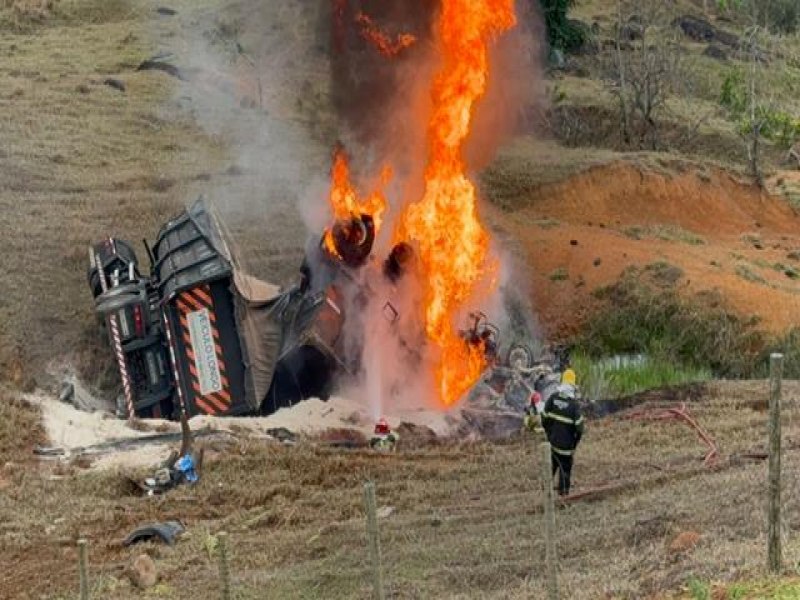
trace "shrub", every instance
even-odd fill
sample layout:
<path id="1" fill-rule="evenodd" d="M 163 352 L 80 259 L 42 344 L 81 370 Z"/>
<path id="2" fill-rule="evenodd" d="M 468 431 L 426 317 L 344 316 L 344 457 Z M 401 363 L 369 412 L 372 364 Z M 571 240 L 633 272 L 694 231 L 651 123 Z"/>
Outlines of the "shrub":
<path id="1" fill-rule="evenodd" d="M 588 322 L 578 341 L 578 347 L 593 358 L 621 354 L 644 354 L 676 367 L 707 369 L 717 376 L 734 378 L 751 376 L 764 359 L 765 336 L 756 329 L 757 320 L 741 318 L 726 311 L 719 297 L 714 294 L 707 294 L 689 299 L 682 298 L 675 290 L 663 287 L 655 289 L 643 282 L 638 269 L 630 269 L 617 284 L 599 290 L 595 295 L 603 302 L 603 306 Z"/>
<path id="2" fill-rule="evenodd" d="M 576 0 L 541 0 L 548 40 L 551 48 L 567 51 L 576 49 L 583 45 L 589 35 L 581 24 L 571 20 L 567 16 L 568 11 L 574 4 Z"/>

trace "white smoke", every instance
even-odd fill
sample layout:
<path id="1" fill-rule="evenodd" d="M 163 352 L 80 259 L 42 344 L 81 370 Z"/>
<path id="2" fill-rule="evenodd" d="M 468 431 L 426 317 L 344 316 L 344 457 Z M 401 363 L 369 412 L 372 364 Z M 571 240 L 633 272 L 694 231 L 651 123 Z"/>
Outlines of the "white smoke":
<path id="1" fill-rule="evenodd" d="M 172 102 L 191 115 L 220 151 L 212 160 L 224 157 L 221 163 L 209 164 L 210 179 L 192 187 L 212 200 L 234 240 L 238 254 L 246 269 L 273 283 L 286 284 L 296 278 L 306 240 L 312 231 L 318 232 L 328 213 L 324 200 L 329 154 L 318 128 L 309 127 L 309 119 L 324 119 L 328 63 L 324 43 L 318 40 L 321 3 L 313 1 L 283 3 L 248 0 L 213 10 L 188 9 L 165 22 L 176 34 L 157 36 L 159 54 L 180 69 L 187 81 L 178 84 Z"/>
<path id="2" fill-rule="evenodd" d="M 328 203 L 330 159 L 335 139 L 343 141 L 352 159 L 351 166 L 357 189 L 365 193 L 372 191 L 383 165 L 391 166 L 394 176 L 385 191 L 391 207 L 374 249 L 374 259 L 360 275 L 371 290 L 367 301 L 347 299 L 345 335 L 358 338 L 346 340 L 363 367 L 347 393 L 363 399 L 376 418 L 396 407 L 426 406 L 435 400 L 431 362 L 424 340 L 419 286 L 411 273 L 394 285 L 382 276 L 382 264 L 391 249 L 396 221 L 406 205 L 422 197 L 431 83 L 439 64 L 427 31 L 413 31 L 420 41 L 393 70 L 393 94 L 381 94 L 380 119 L 372 119 L 368 128 L 353 125 L 362 113 L 368 117 L 369 97 L 348 97 L 352 114 L 335 114 L 331 102 L 329 35 L 330 8 L 326 2 L 307 0 L 289 3 L 242 0 L 225 9 L 177 16 L 181 36 L 159 38 L 159 48 L 174 55 L 174 62 L 188 76 L 173 101 L 191 112 L 195 119 L 232 159 L 198 187 L 214 202 L 231 233 L 245 267 L 254 274 L 274 283 L 285 284 L 295 279 L 306 248 L 317 243 L 324 228 L 330 225 L 331 213 Z M 517 31 L 503 39 L 492 53 L 493 70 L 488 92 L 478 105 L 474 130 L 466 154 L 471 169 L 477 170 L 489 163 L 499 145 L 512 136 L 528 106 L 539 101 L 541 31 L 530 29 L 537 19 L 527 18 Z M 528 291 L 521 288 L 508 252 L 495 242 L 492 249 L 493 261 L 499 266 L 493 283 L 487 280 L 477 287 L 474 299 L 456 319 L 466 327 L 470 310 L 481 309 L 509 335 L 530 337 L 535 334 L 526 303 Z M 388 318 L 396 309 L 397 320 Z"/>

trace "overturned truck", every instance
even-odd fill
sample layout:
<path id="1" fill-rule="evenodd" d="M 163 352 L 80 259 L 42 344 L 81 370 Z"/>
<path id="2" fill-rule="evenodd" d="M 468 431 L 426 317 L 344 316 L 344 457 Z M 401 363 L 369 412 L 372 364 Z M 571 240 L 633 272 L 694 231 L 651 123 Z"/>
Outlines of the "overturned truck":
<path id="1" fill-rule="evenodd" d="M 332 279 L 310 286 L 306 272 L 298 284 L 284 291 L 239 270 L 212 211 L 202 199 L 163 227 L 152 246 L 145 244 L 150 270 L 145 275 L 132 246 L 123 240 L 109 238 L 91 247 L 88 277 L 98 315 L 104 323 L 122 380 L 123 393 L 118 402 L 118 414 L 129 417 L 177 419 L 181 416 L 267 414 L 305 398 L 329 396 L 334 373 L 347 368 L 342 349 L 342 327 L 345 316 L 337 288 Z"/>

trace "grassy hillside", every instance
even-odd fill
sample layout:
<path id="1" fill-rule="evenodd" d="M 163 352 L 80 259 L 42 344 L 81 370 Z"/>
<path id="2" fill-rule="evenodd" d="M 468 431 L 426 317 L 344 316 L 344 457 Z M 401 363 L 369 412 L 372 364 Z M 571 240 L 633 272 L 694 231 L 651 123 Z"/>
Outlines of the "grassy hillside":
<path id="1" fill-rule="evenodd" d="M 202 191 L 220 203 L 253 271 L 278 281 L 292 278 L 303 245 L 303 192 L 315 198 L 314 174 L 324 174 L 332 127 L 324 55 L 314 44 L 320 4 L 209 0 L 165 0 L 177 14 L 161 14 L 146 0 L 0 1 L 0 281 L 0 380 L 26 389 L 55 382 L 46 372 L 77 367 L 90 383 L 114 387 L 115 371 L 93 316 L 84 277 L 87 244 L 109 233 L 138 241 Z M 498 444 L 454 440 L 435 445 L 404 436 L 406 445 L 390 456 L 332 448 L 314 438 L 292 448 L 241 437 L 208 447 L 208 463 L 200 485 L 157 498 L 139 498 L 123 473 L 90 471 L 85 461 L 34 461 L 31 448 L 44 440 L 38 413 L 15 392 L 0 387 L 0 559 L 11 567 L 0 572 L 1 595 L 13 598 L 73 598 L 77 589 L 75 540 L 89 539 L 93 598 L 203 598 L 217 594 L 216 547 L 220 530 L 230 532 L 232 581 L 238 598 L 369 598 L 361 487 L 368 478 L 377 484 L 386 583 L 392 598 L 543 598 L 541 501 L 536 450 L 531 439 Z M 777 336 L 797 321 L 799 240 L 796 214 L 788 203 L 754 188 L 747 179 L 736 115 L 720 102 L 724 81 L 748 65 L 733 53 L 723 61 L 704 55 L 709 44 L 691 41 L 661 24 L 654 39 L 677 41 L 685 69 L 658 116 L 661 145 L 621 140 L 613 81 L 615 1 L 577 1 L 574 15 L 592 30 L 593 47 L 566 57 L 566 65 L 547 77 L 549 105 L 537 119 L 538 130 L 511 141 L 482 176 L 488 222 L 509 242 L 522 268 L 515 280 L 532 298 L 545 333 L 574 338 L 595 314 L 616 333 L 626 325 L 639 342 L 650 342 L 650 330 L 637 327 L 678 317 L 692 335 L 664 336 L 691 345 L 697 341 L 695 298 L 729 327 L 728 311 Z M 613 415 L 591 420 L 575 466 L 576 492 L 605 489 L 604 494 L 558 509 L 558 542 L 564 598 L 795 598 L 796 580 L 767 581 L 764 574 L 765 382 L 740 382 L 672 390 L 642 398 L 659 403 L 689 400 L 691 411 L 720 445 L 720 459 L 712 469 L 702 465 L 705 449 L 690 428 L 676 422 L 641 421 Z M 797 385 L 786 383 L 786 566 L 791 577 L 799 560 Z M 774 111 L 798 114 L 797 38 L 769 38 L 769 61 L 762 71 Z M 150 544 L 127 550 L 119 542 L 136 524 L 171 518 L 184 520 L 189 533 L 173 548 Z M 768 184 L 790 195 L 797 178 L 786 171 L 779 142 L 765 141 Z M 146 593 L 129 583 L 129 563 L 142 551 L 153 557 L 161 580 Z M 160 71 L 136 71 L 139 63 L 162 52 L 193 77 L 185 82 Z M 714 12 L 709 21 L 740 38 L 746 22 Z M 658 301 L 614 285 L 622 279 L 651 283 Z M 701 15 L 701 1 L 667 3 L 677 15 Z M 716 337 L 742 353 L 754 350 L 720 328 Z M 241 56 L 243 52 L 275 78 L 268 78 Z M 275 94 L 270 111 L 263 111 L 262 96 Z M 621 297 L 638 303 L 614 306 Z"/>
<path id="2" fill-rule="evenodd" d="M 158 72 L 135 72 L 139 63 L 153 53 L 145 17 L 152 9 L 149 3 L 118 0 L 63 0 L 40 16 L 10 8 L 2 14 L 7 25 L 0 29 L 0 54 L 6 57 L 0 70 L 0 134 L 4 142 L 0 151 L 0 227 L 3 232 L 0 277 L 4 285 L 0 309 L 0 375 L 22 383 L 41 373 L 49 360 L 71 356 L 96 334 L 85 278 L 88 244 L 108 235 L 125 236 L 135 242 L 152 234 L 164 219 L 179 210 L 185 200 L 200 189 L 197 184 L 219 170 L 225 146 L 202 134 L 187 114 L 170 109 L 172 89 L 166 74 Z M 110 77 L 125 85 L 125 92 L 103 83 Z"/>
<path id="3" fill-rule="evenodd" d="M 658 89 L 651 95 L 655 106 L 652 115 L 659 132 L 657 148 L 734 167 L 745 166 L 747 154 L 741 130 L 744 115 L 731 108 L 730 95 L 732 89 L 747 104 L 751 71 L 756 85 L 755 105 L 769 114 L 784 114 L 794 121 L 793 132 L 785 138 L 777 136 L 764 140 L 764 168 L 768 171 L 791 168 L 793 163 L 786 160 L 788 147 L 798 138 L 797 121 L 800 110 L 800 39 L 796 34 L 787 35 L 759 30 L 755 43 L 758 60 L 752 61 L 748 43 L 752 22 L 744 12 L 717 9 L 715 3 L 681 1 L 667 4 L 654 2 L 622 3 L 598 0 L 578 1 L 571 15 L 582 22 L 588 31 L 588 40 L 582 48 L 567 54 L 564 68 L 551 71 L 550 91 L 553 107 L 550 123 L 558 139 L 571 146 L 591 145 L 626 150 L 653 149 L 647 137 L 638 137 L 635 123 L 628 143 L 621 136 L 621 70 L 629 88 L 650 76 Z M 647 48 L 648 59 L 644 64 L 640 57 L 643 48 Z M 619 22 L 622 28 L 618 50 L 616 34 Z M 694 28 L 681 28 L 681 20 L 689 22 Z M 704 3 L 711 7 L 707 13 L 702 10 Z M 695 25 L 697 18 L 705 22 L 701 26 Z"/>
<path id="4" fill-rule="evenodd" d="M 5 57 L 0 73 L 0 228 L 3 232 L 0 277 L 5 286 L 0 302 L 0 377 L 23 387 L 50 384 L 50 375 L 75 366 L 92 384 L 107 385 L 116 379 L 95 320 L 85 279 L 88 245 L 110 235 L 132 241 L 145 262 L 140 240 L 154 238 L 160 226 L 200 194 L 210 197 L 223 212 L 246 267 L 271 281 L 285 283 L 298 269 L 305 237 L 298 206 L 297 180 L 310 182 L 309 171 L 325 176 L 324 157 L 308 136 L 293 94 L 313 60 L 302 69 L 280 68 L 291 75 L 279 83 L 266 78 L 259 98 L 258 77 L 244 58 L 230 55 L 236 43 L 273 52 L 283 38 L 297 35 L 304 45 L 312 34 L 301 27 L 316 27 L 316 20 L 301 13 L 307 3 L 273 12 L 253 2 L 169 2 L 173 14 L 161 14 L 152 3 L 138 0 L 64 0 L 48 3 L 15 1 L 0 5 L 0 54 Z M 181 71 L 182 80 L 160 70 L 138 70 L 141 62 L 158 56 Z M 276 113 L 274 118 L 259 106 L 262 98 Z M 253 30 L 272 32 L 260 39 Z"/>

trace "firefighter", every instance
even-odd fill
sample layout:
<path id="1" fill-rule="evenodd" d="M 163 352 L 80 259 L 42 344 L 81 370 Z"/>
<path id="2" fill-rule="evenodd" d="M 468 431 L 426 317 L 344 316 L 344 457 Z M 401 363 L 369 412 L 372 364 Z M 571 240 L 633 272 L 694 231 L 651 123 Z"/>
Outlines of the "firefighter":
<path id="1" fill-rule="evenodd" d="M 529 406 L 525 408 L 524 425 L 530 432 L 542 432 L 540 417 L 543 407 L 542 397 L 540 393 L 535 391 L 531 394 Z"/>
<path id="2" fill-rule="evenodd" d="M 541 416 L 544 430 L 551 445 L 552 455 L 552 474 L 559 473 L 558 493 L 562 496 L 568 495 L 570 490 L 570 482 L 574 453 L 581 439 L 584 429 L 584 419 L 580 412 L 580 408 L 576 399 L 576 375 L 572 369 L 567 369 L 562 376 L 562 381 L 557 391 L 548 398 Z"/>
<path id="3" fill-rule="evenodd" d="M 381 418 L 375 425 L 374 434 L 370 442 L 370 448 L 380 451 L 392 451 L 395 449 L 395 445 L 399 439 L 399 435 L 392 431 L 385 418 Z"/>

